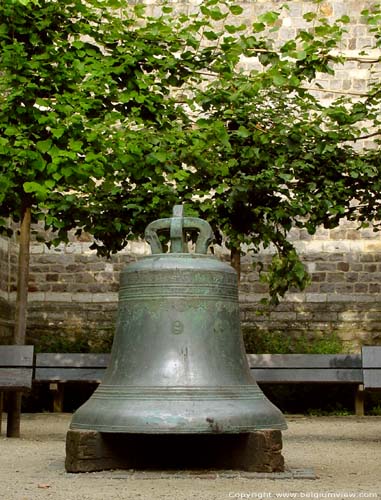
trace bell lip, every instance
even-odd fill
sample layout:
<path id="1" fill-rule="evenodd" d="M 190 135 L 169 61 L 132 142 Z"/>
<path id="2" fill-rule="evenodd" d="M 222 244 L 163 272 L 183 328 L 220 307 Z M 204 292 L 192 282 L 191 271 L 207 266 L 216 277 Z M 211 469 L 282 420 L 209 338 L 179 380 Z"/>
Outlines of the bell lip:
<path id="1" fill-rule="evenodd" d="M 179 420 L 175 415 L 172 421 L 167 420 L 168 412 L 158 412 L 155 423 L 147 414 L 137 412 L 132 415 L 113 418 L 108 415 L 104 415 L 99 419 L 93 419 L 91 414 L 74 414 L 70 426 L 71 430 L 95 431 L 107 433 L 146 434 L 209 434 L 213 435 L 228 434 L 242 434 L 259 431 L 270 430 L 284 430 L 288 428 L 286 420 L 281 411 L 268 401 L 267 410 L 273 412 L 266 415 L 254 412 L 249 416 L 245 406 L 245 413 L 225 416 L 218 412 L 207 413 L 200 410 L 203 416 L 193 414 L 183 419 L 179 413 Z M 216 418 L 206 418 L 207 414 L 213 414 Z"/>
<path id="2" fill-rule="evenodd" d="M 265 425 L 242 426 L 242 429 L 235 426 L 224 428 L 221 430 L 214 430 L 199 428 L 176 429 L 171 427 L 164 427 L 156 429 L 151 429 L 138 426 L 111 426 L 103 425 L 71 424 L 69 430 L 90 431 L 88 432 L 95 431 L 110 434 L 124 434 L 165 435 L 201 435 L 199 434 L 208 435 L 243 434 L 246 434 L 259 431 L 271 431 L 276 430 L 283 431 L 289 429 L 286 421 L 277 424 Z"/>
<path id="3" fill-rule="evenodd" d="M 199 400 L 193 407 L 189 407 L 189 401 L 163 401 L 159 408 L 144 401 L 136 401 L 130 400 L 128 405 L 120 405 L 119 401 L 114 406 L 114 411 L 109 404 L 106 411 L 92 400 L 89 405 L 85 404 L 74 413 L 70 425 L 70 429 L 75 430 L 94 431 L 110 433 L 145 434 L 240 434 L 266 430 L 287 430 L 287 423 L 283 413 L 266 398 L 262 400 L 250 401 L 229 400 L 232 404 L 229 408 L 226 404 L 228 400 Z"/>

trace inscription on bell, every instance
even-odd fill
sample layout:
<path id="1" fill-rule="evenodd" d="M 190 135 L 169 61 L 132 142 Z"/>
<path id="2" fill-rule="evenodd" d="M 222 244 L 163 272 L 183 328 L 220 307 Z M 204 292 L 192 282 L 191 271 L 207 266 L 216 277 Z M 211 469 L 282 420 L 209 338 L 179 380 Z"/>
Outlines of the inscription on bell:
<path id="1" fill-rule="evenodd" d="M 184 326 L 182 322 L 177 320 L 172 322 L 172 333 L 176 335 L 182 334 L 184 330 Z"/>
<path id="2" fill-rule="evenodd" d="M 152 285 L 165 283 L 166 285 L 172 283 L 176 285 L 181 283 L 188 284 L 204 284 L 209 285 L 213 284 L 223 286 L 237 286 L 237 278 L 235 273 L 231 272 L 227 272 L 223 274 L 219 272 L 204 270 L 198 273 L 197 269 L 191 271 L 189 270 L 183 270 L 179 271 L 172 269 L 157 274 L 150 269 L 143 272 L 129 272 L 128 267 L 123 274 L 121 285 L 146 284 Z M 146 257 L 148 260 L 150 257 Z"/>

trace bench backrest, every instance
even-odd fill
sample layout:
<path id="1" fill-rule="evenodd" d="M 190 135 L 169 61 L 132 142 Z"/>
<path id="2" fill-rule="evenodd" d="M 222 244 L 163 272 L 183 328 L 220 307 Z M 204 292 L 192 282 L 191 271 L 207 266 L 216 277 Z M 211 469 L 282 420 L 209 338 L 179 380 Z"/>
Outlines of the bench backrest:
<path id="1" fill-rule="evenodd" d="M 255 380 L 261 383 L 327 383 L 344 382 L 357 384 L 363 382 L 361 354 L 285 354 L 250 354 L 247 355 L 251 372 Z"/>
<path id="2" fill-rule="evenodd" d="M 364 389 L 381 389 L 381 346 L 364 346 L 362 349 L 362 357 L 364 380 Z"/>
<path id="3" fill-rule="evenodd" d="M 251 372 L 255 380 L 261 383 L 324 383 L 345 382 L 354 384 L 363 382 L 361 359 L 361 354 L 353 354 L 349 355 L 343 354 L 328 355 L 314 354 L 292 354 L 288 355 L 274 354 L 263 354 L 259 355 L 249 354 L 247 356 Z M 50 382 L 59 381 L 64 382 L 77 381 L 100 382 L 108 365 L 110 354 L 48 353 L 36 354 L 35 380 L 41 382 Z"/>
<path id="4" fill-rule="evenodd" d="M 52 382 L 56 381 L 65 382 L 75 381 L 100 382 L 108 365 L 110 354 L 70 353 L 64 353 L 60 354 L 54 353 L 40 353 L 36 355 L 35 374 L 35 380 L 38 382 Z"/>
<path id="5" fill-rule="evenodd" d="M 33 346 L 5 345 L 0 345 L 0 391 L 15 390 L 25 391 L 30 390 L 32 386 L 33 368 L 33 354 L 34 350 Z"/>

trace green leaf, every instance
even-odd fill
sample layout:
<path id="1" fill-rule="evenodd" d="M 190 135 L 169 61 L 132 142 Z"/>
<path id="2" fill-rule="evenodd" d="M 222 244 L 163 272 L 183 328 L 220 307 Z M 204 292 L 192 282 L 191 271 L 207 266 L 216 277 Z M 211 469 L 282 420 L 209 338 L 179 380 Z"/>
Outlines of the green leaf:
<path id="1" fill-rule="evenodd" d="M 255 33 L 259 33 L 265 30 L 266 29 L 266 25 L 263 23 L 253 23 L 252 27 L 254 32 Z"/>
<path id="2" fill-rule="evenodd" d="M 24 191 L 27 193 L 32 193 L 39 197 L 45 198 L 47 192 L 46 188 L 42 185 L 36 182 L 25 182 L 23 185 Z"/>
<path id="3" fill-rule="evenodd" d="M 227 32 L 231 34 L 233 34 L 242 31 L 246 29 L 246 25 L 244 24 L 238 25 L 240 26 L 234 25 L 230 25 L 226 24 L 224 27 Z"/>
<path id="4" fill-rule="evenodd" d="M 65 128 L 63 127 L 59 128 L 52 128 L 50 131 L 52 135 L 54 138 L 59 139 L 65 132 Z"/>
<path id="5" fill-rule="evenodd" d="M 40 158 L 37 158 L 31 162 L 31 166 L 39 172 L 43 172 L 45 168 L 47 163 L 46 162 L 42 157 L 38 157 Z"/>
<path id="6" fill-rule="evenodd" d="M 13 126 L 7 126 L 5 129 L 4 134 L 8 136 L 16 136 L 18 135 L 18 131 L 17 127 Z"/>
<path id="7" fill-rule="evenodd" d="M 274 24 L 278 19 L 281 13 L 273 11 L 269 11 L 259 16 L 260 23 L 261 22 L 270 25 Z"/>
<path id="8" fill-rule="evenodd" d="M 69 142 L 69 147 L 70 147 L 72 151 L 77 152 L 81 152 L 82 150 L 83 142 L 79 140 L 70 139 Z"/>
<path id="9" fill-rule="evenodd" d="M 219 38 L 218 34 L 213 31 L 207 31 L 205 30 L 203 34 L 207 40 L 213 41 L 219 39 Z"/>
<path id="10" fill-rule="evenodd" d="M 296 59 L 301 61 L 302 60 L 306 59 L 307 55 L 306 51 L 302 50 L 304 51 L 297 51 L 296 54 Z"/>
<path id="11" fill-rule="evenodd" d="M 19 3 L 24 6 L 28 6 L 28 4 L 39 5 L 39 4 L 38 0 L 11 0 L 15 3 Z"/>
<path id="12" fill-rule="evenodd" d="M 350 23 L 351 21 L 350 17 L 348 15 L 345 15 L 341 16 L 338 20 L 337 18 L 336 22 L 340 22 L 346 24 Z"/>
<path id="13" fill-rule="evenodd" d="M 212 20 L 219 21 L 225 19 L 227 16 L 228 15 L 223 12 L 222 12 L 220 8 L 209 9 L 209 14 Z"/>
<path id="14" fill-rule="evenodd" d="M 241 125 L 237 131 L 237 136 L 244 138 L 250 137 L 251 135 L 251 133 L 246 127 L 242 126 Z"/>
<path id="15" fill-rule="evenodd" d="M 316 19 L 317 18 L 317 14 L 314 12 L 308 12 L 303 15 L 303 18 L 308 22 L 310 22 Z"/>
<path id="16" fill-rule="evenodd" d="M 230 11 L 233 15 L 240 15 L 242 14 L 244 10 L 243 10 L 242 6 L 238 5 L 232 5 L 228 7 Z"/>
<path id="17" fill-rule="evenodd" d="M 274 73 L 276 74 L 272 75 L 272 79 L 273 83 L 277 86 L 281 86 L 285 85 L 288 81 L 287 78 L 282 75 L 278 73 Z"/>
<path id="18" fill-rule="evenodd" d="M 39 141 L 36 143 L 36 147 L 41 153 L 45 153 L 49 151 L 52 145 L 52 140 L 50 139 L 45 139 L 47 140 Z"/>
<path id="19" fill-rule="evenodd" d="M 155 152 L 150 154 L 150 157 L 154 158 L 156 160 L 161 163 L 165 163 L 166 162 L 168 158 L 168 154 L 166 152 L 162 152 L 158 151 L 160 152 Z"/>

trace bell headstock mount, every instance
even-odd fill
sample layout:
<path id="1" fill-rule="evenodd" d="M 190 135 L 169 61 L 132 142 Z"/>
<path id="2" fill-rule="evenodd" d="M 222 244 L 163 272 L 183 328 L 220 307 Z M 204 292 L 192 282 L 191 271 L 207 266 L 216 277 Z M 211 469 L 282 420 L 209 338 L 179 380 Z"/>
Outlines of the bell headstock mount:
<path id="1" fill-rule="evenodd" d="M 196 217 L 184 217 L 184 205 L 175 205 L 173 208 L 173 215 L 169 218 L 159 219 L 150 223 L 145 230 L 145 238 L 151 247 L 152 254 L 163 254 L 163 248 L 158 236 L 159 231 L 169 230 L 170 248 L 170 253 L 188 253 L 188 246 L 185 237 L 185 230 L 198 230 L 199 232 L 196 242 L 195 249 L 195 254 L 206 254 L 210 243 L 214 240 L 214 235 L 211 227 L 207 221 Z"/>

